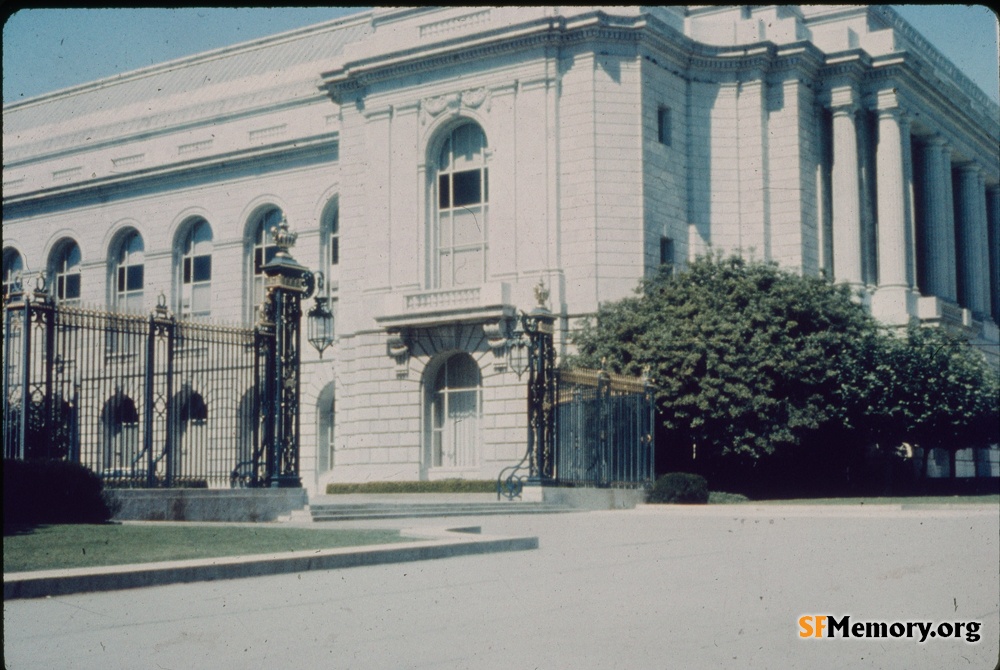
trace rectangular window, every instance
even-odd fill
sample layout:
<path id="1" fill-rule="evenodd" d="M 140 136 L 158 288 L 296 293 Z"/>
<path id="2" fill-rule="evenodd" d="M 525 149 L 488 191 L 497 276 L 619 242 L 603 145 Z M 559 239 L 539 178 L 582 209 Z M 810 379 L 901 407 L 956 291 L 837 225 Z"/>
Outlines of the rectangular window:
<path id="1" fill-rule="evenodd" d="M 660 262 L 661 266 L 667 266 L 671 275 L 673 274 L 674 260 L 674 249 L 673 240 L 663 235 L 660 240 Z"/>
<path id="2" fill-rule="evenodd" d="M 671 112 L 670 108 L 664 107 L 660 107 L 658 110 L 657 125 L 658 123 L 658 141 L 665 146 L 671 146 Z"/>
<path id="3" fill-rule="evenodd" d="M 329 252 L 330 256 L 330 265 L 339 265 L 339 237 L 335 233 L 331 235 L 330 242 L 330 248 Z"/>

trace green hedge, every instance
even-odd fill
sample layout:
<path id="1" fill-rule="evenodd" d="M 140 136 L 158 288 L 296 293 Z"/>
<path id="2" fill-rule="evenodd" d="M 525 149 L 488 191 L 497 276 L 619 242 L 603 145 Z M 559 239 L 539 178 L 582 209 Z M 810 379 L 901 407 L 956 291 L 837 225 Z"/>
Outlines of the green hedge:
<path id="1" fill-rule="evenodd" d="M 326 494 L 371 493 L 496 493 L 496 480 L 478 480 L 446 479 L 433 481 L 384 481 L 357 483 L 335 483 L 327 484 Z"/>
<path id="2" fill-rule="evenodd" d="M 709 492 L 707 482 L 703 476 L 687 473 L 668 473 L 659 478 L 647 496 L 647 503 L 707 504 L 709 499 Z"/>
<path id="3" fill-rule="evenodd" d="M 113 516 L 113 511 L 104 498 L 102 481 L 95 473 L 80 464 L 58 460 L 25 461 L 5 458 L 3 478 L 4 510 L 4 529 L 6 533 L 19 527 L 47 524 L 86 523 L 104 523 Z"/>

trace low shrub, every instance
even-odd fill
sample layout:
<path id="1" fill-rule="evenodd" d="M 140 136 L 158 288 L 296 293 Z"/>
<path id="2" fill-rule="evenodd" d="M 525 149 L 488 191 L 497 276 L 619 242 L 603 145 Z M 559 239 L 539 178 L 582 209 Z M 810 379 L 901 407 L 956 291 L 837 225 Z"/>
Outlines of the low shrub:
<path id="1" fill-rule="evenodd" d="M 668 473 L 657 479 L 647 498 L 647 503 L 706 504 L 709 500 L 709 492 L 707 482 L 703 476 L 687 473 Z"/>
<path id="2" fill-rule="evenodd" d="M 708 504 L 736 504 L 748 502 L 749 498 L 743 494 L 712 491 L 709 494 Z"/>
<path id="3" fill-rule="evenodd" d="M 3 477 L 4 511 L 4 532 L 20 527 L 47 524 L 86 523 L 104 523 L 113 516 L 113 510 L 104 497 L 102 481 L 95 473 L 80 464 L 59 460 L 47 460 L 29 461 L 5 459 Z"/>
<path id="4" fill-rule="evenodd" d="M 373 493 L 496 493 L 496 480 L 478 480 L 446 479 L 431 481 L 384 481 L 353 483 L 328 483 L 326 490 L 326 494 Z"/>

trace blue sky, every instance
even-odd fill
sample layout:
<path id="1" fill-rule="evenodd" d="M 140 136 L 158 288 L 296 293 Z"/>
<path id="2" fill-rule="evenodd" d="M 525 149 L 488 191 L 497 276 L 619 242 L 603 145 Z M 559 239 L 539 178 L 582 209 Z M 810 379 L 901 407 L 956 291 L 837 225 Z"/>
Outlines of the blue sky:
<path id="1" fill-rule="evenodd" d="M 360 8 L 193 8 L 169 9 L 25 9 L 10 16 L 3 29 L 3 100 L 4 104 L 173 59 L 352 14 Z M 1000 101 L 996 15 L 983 5 L 893 5 L 897 10 L 992 98 Z"/>

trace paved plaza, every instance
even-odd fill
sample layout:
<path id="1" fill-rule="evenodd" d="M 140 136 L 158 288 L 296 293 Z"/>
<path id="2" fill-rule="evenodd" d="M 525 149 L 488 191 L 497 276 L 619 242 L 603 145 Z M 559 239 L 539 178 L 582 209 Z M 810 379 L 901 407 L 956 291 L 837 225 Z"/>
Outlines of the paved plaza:
<path id="1" fill-rule="evenodd" d="M 437 560 L 4 602 L 5 668 L 394 668 L 950 668 L 991 669 L 997 664 L 1000 635 L 1000 515 L 996 506 L 942 508 L 742 506 L 640 508 L 636 510 L 526 516 L 351 522 L 337 525 L 375 527 L 481 525 L 485 534 L 538 536 L 539 550 L 446 558 Z M 798 619 L 805 614 L 851 615 L 853 621 L 981 621 L 981 640 L 973 645 L 962 639 L 798 639 Z"/>

